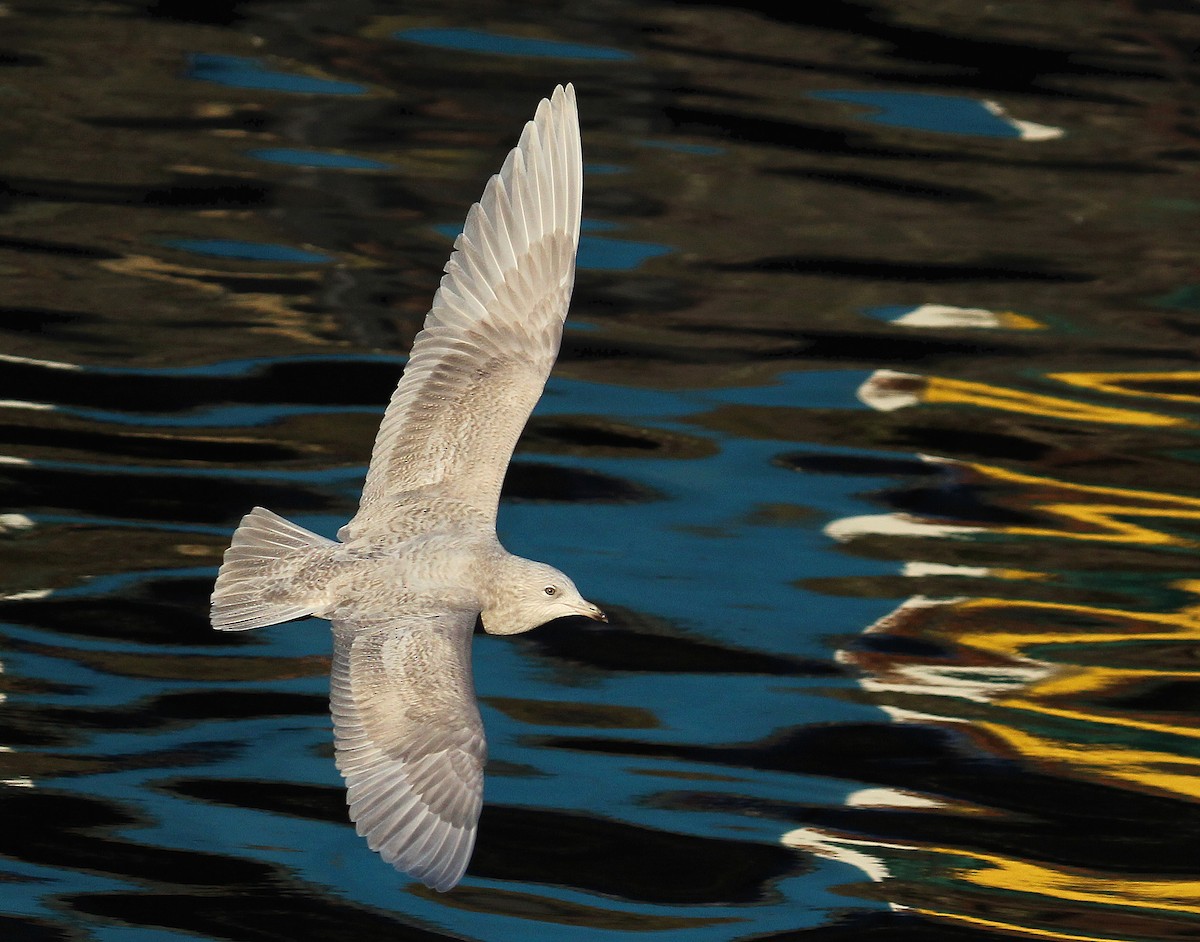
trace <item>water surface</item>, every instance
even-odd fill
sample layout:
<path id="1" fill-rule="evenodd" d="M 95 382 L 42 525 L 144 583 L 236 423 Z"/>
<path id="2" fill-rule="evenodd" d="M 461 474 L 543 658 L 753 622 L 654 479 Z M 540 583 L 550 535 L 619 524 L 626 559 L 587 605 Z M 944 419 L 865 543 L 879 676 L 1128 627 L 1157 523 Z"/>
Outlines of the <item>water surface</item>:
<path id="1" fill-rule="evenodd" d="M 0 88 L 8 147 L 0 160 L 0 470 L 6 495 L 0 508 L 1 774 L 8 817 L 0 838 L 0 933 L 21 940 L 624 939 L 1193 939 L 1199 930 L 1195 646 L 1200 622 L 1196 229 L 1194 82 L 1186 68 L 1200 22 L 1185 6 L 1026 4 L 953 11 L 937 4 L 748 5 L 623 3 L 577 9 L 439 4 L 118 1 L 57 6 L 16 0 L 0 16 Z M 375 430 L 462 218 L 542 97 L 568 79 L 578 87 L 586 158 L 585 237 L 564 351 L 507 479 L 499 526 L 509 549 L 558 565 L 614 617 L 607 628 L 567 620 L 512 639 L 476 636 L 476 679 L 491 749 L 476 856 L 460 888 L 435 895 L 379 861 L 348 825 L 327 715 L 329 629 L 316 619 L 230 637 L 208 629 L 207 596 L 233 526 L 256 503 L 330 536 L 354 511 Z"/>

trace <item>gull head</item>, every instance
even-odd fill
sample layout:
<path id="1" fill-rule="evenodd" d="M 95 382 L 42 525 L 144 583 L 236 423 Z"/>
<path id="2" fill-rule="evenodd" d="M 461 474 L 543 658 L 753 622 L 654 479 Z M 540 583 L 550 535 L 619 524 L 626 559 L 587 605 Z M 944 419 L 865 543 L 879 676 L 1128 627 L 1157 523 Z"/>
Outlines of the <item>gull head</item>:
<path id="1" fill-rule="evenodd" d="M 488 595 L 487 604 L 481 614 L 484 629 L 491 634 L 505 635 L 525 632 L 560 617 L 578 615 L 606 623 L 608 618 L 599 607 L 583 598 L 570 578 L 551 566 L 509 555 L 498 567 Z"/>

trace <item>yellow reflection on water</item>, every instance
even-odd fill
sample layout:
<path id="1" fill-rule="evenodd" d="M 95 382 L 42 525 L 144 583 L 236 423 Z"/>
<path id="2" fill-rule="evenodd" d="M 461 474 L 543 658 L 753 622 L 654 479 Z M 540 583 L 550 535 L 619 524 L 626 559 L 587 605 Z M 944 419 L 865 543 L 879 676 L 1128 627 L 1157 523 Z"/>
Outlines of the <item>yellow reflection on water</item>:
<path id="1" fill-rule="evenodd" d="M 1062 527 L 1009 525 L 996 525 L 989 528 L 991 532 L 1019 536 L 1036 536 L 1154 546 L 1195 546 L 1197 540 L 1122 519 L 1127 517 L 1160 518 L 1188 521 L 1200 520 L 1200 499 L 1163 492 L 1075 483 L 973 462 L 955 462 L 961 467 L 968 468 L 986 480 L 1022 487 L 1015 494 L 1023 508 L 1070 522 Z"/>
<path id="2" fill-rule="evenodd" d="M 1063 602 L 994 598 L 963 599 L 958 603 L 962 609 L 1002 609 L 1087 616 L 1087 625 L 1112 623 L 1112 627 L 1105 629 L 1069 626 L 1049 620 L 1029 620 L 1033 628 L 1012 632 L 998 630 L 966 631 L 958 636 L 960 641 L 974 648 L 1018 658 L 1024 649 L 1039 645 L 1119 642 L 1132 640 L 1145 641 L 1190 641 L 1200 639 L 1200 604 L 1184 605 L 1172 612 L 1158 612 Z M 1171 588 L 1200 595 L 1200 580 L 1179 580 L 1170 584 Z"/>
<path id="3" fill-rule="evenodd" d="M 895 532 L 898 550 L 911 558 L 915 547 L 936 539 L 947 547 L 934 554 L 942 563 L 906 562 L 904 572 L 919 580 L 970 574 L 982 591 L 974 597 L 934 598 L 915 596 L 867 631 L 935 643 L 926 656 L 920 646 L 878 645 L 841 653 L 841 660 L 862 670 L 861 687 L 896 721 L 955 724 L 983 748 L 1060 779 L 1091 782 L 1119 793 L 1153 795 L 1178 802 L 1182 815 L 1200 799 L 1200 726 L 1179 692 L 1200 684 L 1200 669 L 1178 655 L 1200 644 L 1200 578 L 1178 578 L 1189 557 L 1177 551 L 1196 548 L 1195 521 L 1200 520 L 1200 499 L 1159 490 L 1087 484 L 975 462 L 944 461 L 959 472 L 955 485 L 977 490 L 986 504 L 1003 509 L 1015 522 L 937 521 Z M 928 916 L 1040 938 L 1118 942 L 1189 937 L 1180 917 L 1200 914 L 1200 880 L 1125 872 L 1119 864 L 1094 870 L 964 848 L 914 846 L 898 861 L 898 845 L 877 842 L 878 867 L 864 870 L 890 903 Z M 1006 409 L 1024 398 L 997 396 L 993 386 L 934 382 L 921 390 L 921 400 L 931 402 L 930 388 L 958 401 Z M 1019 547 L 1031 578 L 1013 579 L 1003 565 L 988 565 L 992 547 L 999 563 L 1012 561 L 1013 547 Z M 1161 572 L 1144 550 L 1170 550 Z M 853 860 L 868 853 L 857 839 Z M 1125 592 L 1140 600 L 1123 605 Z M 978 580 L 991 580 L 991 595 Z M 1004 598 L 1009 591 L 1030 598 Z"/>
<path id="4" fill-rule="evenodd" d="M 1195 423 L 1189 420 L 1152 411 L 1103 405 L 983 382 L 897 372 L 892 370 L 877 370 L 861 388 L 860 397 L 874 408 L 888 411 L 920 404 L 939 405 L 963 405 L 1006 412 L 1078 422 L 1121 425 L 1149 428 L 1195 428 Z M 1128 390 L 1118 385 L 1118 380 L 1162 381 L 1168 377 L 1174 379 L 1191 374 L 1053 374 L 1053 378 L 1103 392 L 1118 392 L 1124 395 L 1144 395 L 1185 402 L 1200 401 L 1198 397 L 1182 394 L 1162 394 Z"/>
<path id="5" fill-rule="evenodd" d="M 938 377 L 927 377 L 920 399 L 926 403 L 965 405 L 1082 422 L 1130 425 L 1146 427 L 1189 427 L 1193 424 L 1182 419 L 1149 411 L 1102 406 L 1076 400 L 1033 393 L 1023 390 L 998 386 L 986 383 Z"/>
<path id="6" fill-rule="evenodd" d="M 1151 612 L 1074 603 L 987 598 L 960 599 L 950 604 L 962 617 L 945 623 L 958 627 L 953 640 L 964 649 L 987 654 L 1007 663 L 1024 666 L 1027 685 L 997 689 L 989 699 L 993 708 L 1061 721 L 1056 736 L 1047 731 L 1033 732 L 1010 712 L 1000 719 L 974 719 L 978 726 L 1029 759 L 1066 768 L 1073 775 L 1090 779 L 1109 779 L 1190 800 L 1200 798 L 1200 761 L 1167 744 L 1142 742 L 1147 735 L 1200 739 L 1200 731 L 1188 717 L 1150 716 L 1124 707 L 1106 708 L 1103 703 L 1140 684 L 1200 680 L 1200 670 L 1069 663 L 1070 651 L 1083 645 L 1166 642 L 1175 644 L 1200 642 L 1200 604 L 1185 604 L 1173 612 Z M 1200 580 L 1179 580 L 1171 587 L 1195 595 L 1200 594 Z M 1004 613 L 998 619 L 986 613 Z"/>
<path id="7" fill-rule="evenodd" d="M 886 896 L 892 908 L 943 920 L 985 926 L 1036 938 L 1098 942 L 1148 942 L 1163 924 L 1154 918 L 1162 912 L 1200 914 L 1200 879 L 1113 877 L 1084 868 L 1059 865 L 965 848 L 872 839 L 820 827 L 803 827 L 782 835 L 781 842 L 802 852 L 855 867 L 872 883 L 884 888 L 894 884 L 907 898 L 901 904 Z M 946 897 L 947 887 L 960 887 L 958 898 Z"/>
<path id="8" fill-rule="evenodd" d="M 1173 402 L 1194 403 L 1200 402 L 1200 395 L 1189 393 L 1173 393 L 1160 390 L 1138 388 L 1138 383 L 1179 384 L 1200 384 L 1200 371 L 1171 371 L 1167 372 L 1065 372 L 1048 374 L 1048 378 L 1072 385 L 1108 394 L 1150 398 Z"/>
<path id="9" fill-rule="evenodd" d="M 1017 934 L 1037 938 L 1047 938 L 1069 942 L 1130 942 L 1128 937 L 1120 938 L 1112 936 L 1085 935 L 1054 930 L 1044 930 L 1008 922 L 963 914 L 942 912 L 937 910 L 918 908 L 914 908 L 914 911 L 928 916 L 949 919 L 958 922 L 1010 931 Z"/>
<path id="10" fill-rule="evenodd" d="M 1051 867 L 1031 861 L 951 848 L 932 848 L 933 852 L 949 854 L 957 858 L 970 857 L 984 865 L 977 869 L 963 868 L 956 874 L 958 878 L 983 887 L 1037 894 L 1055 899 L 1139 908 L 1195 913 L 1200 913 L 1200 880 L 1111 878 L 1064 866 Z"/>
<path id="11" fill-rule="evenodd" d="M 1136 785 L 1145 790 L 1194 800 L 1200 798 L 1200 760 L 1177 752 L 1168 752 L 1134 748 L 1114 743 L 1055 739 L 1034 734 L 1016 727 L 997 723 L 981 722 L 980 726 L 1028 758 L 1067 767 L 1077 776 L 1091 780 L 1112 779 Z M 1035 703 L 1018 701 L 999 705 L 1038 710 Z M 1091 722 L 1093 718 L 1084 712 L 1070 718 Z M 1165 731 L 1179 733 L 1179 729 Z"/>
<path id="12" fill-rule="evenodd" d="M 319 275 L 312 271 L 295 271 L 283 276 L 276 272 L 256 270 L 252 264 L 236 272 L 236 277 L 245 284 L 261 284 L 262 291 L 242 290 L 236 293 L 227 291 L 222 283 L 231 273 L 218 269 L 176 264 L 149 256 L 131 254 L 118 259 L 98 262 L 101 267 L 118 274 L 187 287 L 204 295 L 219 298 L 229 305 L 251 313 L 256 321 L 241 328 L 247 332 L 286 337 L 308 345 L 324 343 L 333 326 L 328 316 L 315 317 L 312 312 L 295 306 L 298 301 L 309 301 L 311 294 L 281 293 L 281 286 L 293 293 L 301 284 L 315 293 L 322 284 Z"/>

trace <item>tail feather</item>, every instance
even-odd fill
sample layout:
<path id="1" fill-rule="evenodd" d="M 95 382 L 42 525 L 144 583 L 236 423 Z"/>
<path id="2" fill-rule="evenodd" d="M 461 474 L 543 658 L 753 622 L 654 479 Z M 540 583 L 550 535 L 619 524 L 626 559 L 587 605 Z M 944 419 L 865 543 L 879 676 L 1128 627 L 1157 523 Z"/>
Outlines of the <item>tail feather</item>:
<path id="1" fill-rule="evenodd" d="M 217 630 L 248 630 L 312 614 L 315 609 L 312 590 L 293 584 L 295 572 L 314 550 L 332 546 L 336 543 L 313 533 L 261 507 L 256 507 L 243 518 L 224 557 L 211 600 L 211 624 Z"/>

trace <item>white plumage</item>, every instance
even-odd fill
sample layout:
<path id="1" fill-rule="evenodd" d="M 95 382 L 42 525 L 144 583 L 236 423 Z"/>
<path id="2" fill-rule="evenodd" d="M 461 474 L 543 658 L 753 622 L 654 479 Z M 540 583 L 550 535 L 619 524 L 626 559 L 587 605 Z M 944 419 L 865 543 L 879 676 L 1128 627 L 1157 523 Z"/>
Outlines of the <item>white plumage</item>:
<path id="1" fill-rule="evenodd" d="M 477 615 L 489 632 L 510 635 L 571 613 L 605 621 L 601 610 L 583 599 L 570 579 L 550 566 L 507 554 L 496 538 L 495 521 L 501 487 L 515 444 L 542 391 L 557 354 L 574 280 L 582 195 L 582 157 L 574 91 L 569 84 L 541 102 L 514 149 L 471 210 L 377 436 L 358 513 L 331 542 L 259 507 L 243 518 L 221 568 L 212 598 L 212 625 L 221 630 L 245 630 L 312 614 L 332 620 L 335 646 L 330 689 L 337 764 L 347 782 L 350 816 L 369 845 L 395 866 L 443 892 L 461 880 L 472 851 L 481 804 L 486 747 L 471 676 L 470 643 Z"/>

